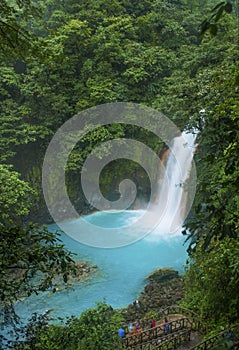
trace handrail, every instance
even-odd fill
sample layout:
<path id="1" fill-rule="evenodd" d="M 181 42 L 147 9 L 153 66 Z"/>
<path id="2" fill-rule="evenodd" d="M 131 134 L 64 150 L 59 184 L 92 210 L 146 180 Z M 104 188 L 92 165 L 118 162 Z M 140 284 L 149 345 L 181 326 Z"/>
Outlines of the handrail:
<path id="1" fill-rule="evenodd" d="M 171 347 L 172 344 L 176 345 L 180 344 L 184 341 L 189 341 L 190 339 L 191 330 L 189 329 L 181 329 L 176 332 L 165 335 L 163 338 L 159 338 L 153 339 L 149 342 L 144 343 L 133 346 L 130 347 L 130 350 L 138 350 L 149 349 L 147 350 L 162 349 L 167 350 L 169 346 Z"/>
<path id="2" fill-rule="evenodd" d="M 153 339 L 165 337 L 164 326 L 165 325 L 161 324 L 153 328 L 150 328 L 139 333 L 136 333 L 132 335 L 129 335 L 125 338 L 123 340 L 124 347 L 132 349 L 132 345 L 133 346 L 147 343 Z M 170 333 L 173 333 L 181 329 L 190 329 L 188 330 L 194 329 L 195 325 L 194 321 L 185 317 L 167 323 L 171 324 L 170 325 Z"/>
<path id="3" fill-rule="evenodd" d="M 170 334 L 165 334 L 163 324 L 142 331 L 142 332 L 127 336 L 122 342 L 123 347 L 128 349 L 135 350 L 145 349 L 152 350 L 156 349 L 165 350 L 174 348 L 184 341 L 190 340 L 190 334 L 192 330 L 197 330 L 205 332 L 206 328 L 196 313 L 191 310 L 182 307 L 178 305 L 172 305 L 160 310 L 159 314 L 163 316 L 175 313 L 181 314 L 181 312 L 190 316 L 186 317 L 183 317 L 173 321 L 169 322 L 170 326 Z M 226 329 L 190 348 L 190 350 L 207 350 L 212 348 L 218 338 L 225 336 L 229 330 Z M 236 341 L 231 348 L 233 350 L 239 350 L 239 342 L 236 337 Z M 230 327 L 231 332 L 232 331 L 239 328 L 239 323 Z"/>
<path id="4" fill-rule="evenodd" d="M 176 349 L 176 347 L 182 344 L 183 342 L 190 341 L 191 331 L 190 329 L 186 329 L 188 330 L 183 330 L 178 333 L 172 334 L 172 335 L 171 339 L 165 339 L 159 344 L 155 347 L 149 349 L 151 350 L 161 350 Z"/>
<path id="5" fill-rule="evenodd" d="M 175 304 L 176 305 L 172 305 L 165 307 L 167 308 L 161 309 L 158 313 L 158 314 L 164 316 L 174 312 L 170 312 L 172 311 L 181 311 L 176 313 L 178 313 L 182 312 L 185 315 L 190 315 L 200 319 L 200 316 L 198 314 L 191 310 L 183 307 L 179 305 Z"/>
<path id="6" fill-rule="evenodd" d="M 182 307 L 178 305 L 172 305 L 160 310 L 158 314 L 162 317 L 166 315 L 172 314 L 175 313 L 184 314 L 186 318 L 187 317 L 190 318 L 196 322 L 197 322 L 197 326 L 194 328 L 196 329 L 202 333 L 207 333 L 207 328 L 206 324 L 203 323 L 199 315 L 193 311 L 189 309 Z"/>
<path id="7" fill-rule="evenodd" d="M 224 336 L 224 335 L 228 333 L 228 329 L 226 329 L 207 339 L 191 348 L 189 349 L 192 350 L 205 350 L 210 349 L 214 344 L 215 346 L 215 341 L 220 338 Z M 238 329 L 239 325 L 239 324 L 236 324 L 229 328 L 232 332 L 234 329 Z M 235 343 L 235 348 L 231 347 L 233 348 L 231 349 L 239 349 L 239 344 Z M 238 345 L 238 348 L 237 347 Z"/>

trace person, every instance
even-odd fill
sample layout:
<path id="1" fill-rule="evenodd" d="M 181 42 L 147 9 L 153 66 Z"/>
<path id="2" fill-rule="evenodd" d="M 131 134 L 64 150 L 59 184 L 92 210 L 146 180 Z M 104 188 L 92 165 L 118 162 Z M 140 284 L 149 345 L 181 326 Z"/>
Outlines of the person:
<path id="1" fill-rule="evenodd" d="M 138 308 L 140 308 L 140 301 L 138 300 L 135 301 L 135 306 Z"/>
<path id="2" fill-rule="evenodd" d="M 139 333 L 141 330 L 141 326 L 139 320 L 137 320 L 136 323 L 136 329 Z"/>
<path id="3" fill-rule="evenodd" d="M 164 322 L 164 332 L 165 334 L 169 333 L 170 329 L 170 325 L 168 321 L 167 317 L 165 317 Z"/>
<path id="4" fill-rule="evenodd" d="M 226 332 L 225 337 L 229 340 L 233 339 L 232 338 L 232 333 L 230 329 L 229 329 L 227 333 Z"/>
<path id="5" fill-rule="evenodd" d="M 134 329 L 133 325 L 134 324 L 130 323 L 128 329 L 129 329 L 129 333 L 133 333 L 132 332 Z"/>
<path id="6" fill-rule="evenodd" d="M 151 322 L 151 328 L 154 328 L 156 325 L 156 323 L 154 319 L 152 317 Z"/>
<path id="7" fill-rule="evenodd" d="M 118 330 L 118 333 L 119 337 L 124 338 L 125 336 L 125 332 L 123 328 L 124 327 L 120 327 Z"/>

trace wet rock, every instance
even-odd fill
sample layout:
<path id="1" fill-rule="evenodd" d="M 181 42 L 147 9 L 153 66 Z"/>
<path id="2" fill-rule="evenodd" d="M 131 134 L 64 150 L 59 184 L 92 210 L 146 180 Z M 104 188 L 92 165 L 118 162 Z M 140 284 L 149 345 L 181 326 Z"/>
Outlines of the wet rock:
<path id="1" fill-rule="evenodd" d="M 122 312 L 127 322 L 131 322 L 137 318 L 144 319 L 151 312 L 157 315 L 161 308 L 162 309 L 170 305 L 178 304 L 183 296 L 182 284 L 182 279 L 177 271 L 170 269 L 165 268 L 161 269 L 157 269 L 145 279 L 147 283 L 144 289 L 138 298 L 139 303 L 140 307 L 136 307 L 136 303 L 130 304 L 126 309 L 122 310 Z"/>

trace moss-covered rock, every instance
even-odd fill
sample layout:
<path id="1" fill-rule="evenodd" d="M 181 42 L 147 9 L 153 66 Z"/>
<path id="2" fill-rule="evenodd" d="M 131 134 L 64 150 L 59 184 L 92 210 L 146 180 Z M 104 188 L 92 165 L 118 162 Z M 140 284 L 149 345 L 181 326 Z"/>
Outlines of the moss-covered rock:
<path id="1" fill-rule="evenodd" d="M 122 309 L 122 313 L 126 321 L 127 322 L 131 322 L 137 319 L 146 320 L 146 323 L 149 314 L 157 315 L 161 309 L 171 305 L 174 305 L 179 303 L 183 296 L 182 279 L 178 272 L 172 269 L 168 268 L 161 268 L 156 270 L 145 279 L 147 283 L 144 288 L 143 292 L 139 295 L 138 300 L 131 304 L 126 308 Z"/>
<path id="2" fill-rule="evenodd" d="M 179 272 L 172 269 L 166 268 L 161 268 L 156 270 L 153 273 L 146 277 L 146 280 L 149 280 L 150 282 L 163 283 L 172 279 L 179 278 Z"/>

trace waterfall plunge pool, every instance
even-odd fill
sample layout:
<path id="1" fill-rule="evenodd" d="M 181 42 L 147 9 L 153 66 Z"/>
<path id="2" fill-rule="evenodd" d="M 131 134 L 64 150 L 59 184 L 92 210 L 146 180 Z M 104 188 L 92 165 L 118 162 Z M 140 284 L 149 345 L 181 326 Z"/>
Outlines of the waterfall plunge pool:
<path id="1" fill-rule="evenodd" d="M 186 247 L 184 244 L 185 238 L 181 233 L 181 229 L 172 235 L 168 235 L 160 230 L 156 227 L 154 231 L 140 240 L 127 246 L 116 248 L 96 248 L 82 244 L 74 240 L 62 232 L 61 239 L 67 249 L 76 254 L 76 260 L 88 261 L 92 264 L 96 264 L 98 267 L 96 274 L 91 278 L 87 278 L 85 282 L 79 282 L 72 288 L 54 293 L 50 292 L 43 292 L 37 296 L 33 295 L 16 304 L 16 312 L 25 320 L 30 317 L 32 313 L 36 312 L 41 314 L 47 309 L 51 310 L 51 315 L 55 322 L 59 316 L 63 318 L 73 315 L 79 316 L 82 311 L 95 306 L 96 302 L 100 301 L 104 301 L 109 304 L 114 308 L 124 307 L 133 302 L 137 298 L 144 287 L 145 283 L 145 278 L 157 268 L 166 267 L 175 269 L 183 273 L 187 256 Z M 87 217 L 91 221 L 95 221 L 98 225 L 122 227 L 123 231 L 125 225 L 142 215 L 142 211 L 125 210 L 118 213 L 114 212 L 112 221 L 112 213 L 106 212 L 97 212 Z M 69 221 L 68 225 L 76 228 L 80 219 Z M 49 230 L 58 230 L 57 225 L 49 225 Z"/>
<path id="2" fill-rule="evenodd" d="M 152 215 L 145 222 L 145 227 L 139 226 L 139 230 L 145 230 L 145 235 L 140 232 L 141 239 L 132 239 L 130 244 L 115 248 L 98 248 L 80 243 L 69 236 L 75 237 L 80 230 L 82 219 L 70 220 L 66 223 L 68 236 L 63 232 L 61 236 L 62 241 L 69 250 L 76 254 L 76 260 L 87 261 L 98 266 L 97 273 L 90 279 L 78 283 L 72 288 L 54 293 L 44 292 L 37 296 L 33 295 L 16 304 L 16 311 L 23 320 L 29 318 L 33 312 L 42 313 L 47 309 L 51 309 L 51 315 L 55 320 L 59 317 L 63 318 L 73 315 L 79 315 L 82 311 L 95 306 L 96 302 L 104 301 L 114 308 L 124 307 L 135 301 L 144 287 L 146 277 L 156 269 L 164 267 L 171 268 L 183 273 L 187 257 L 187 247 L 184 243 L 185 237 L 181 234 L 183 222 L 187 215 L 186 204 L 189 209 L 190 205 L 181 185 L 185 183 L 191 173 L 191 169 L 194 150 L 195 135 L 185 133 L 173 140 L 171 151 L 166 166 L 164 178 L 159 188 L 157 200 Z M 120 234 L 125 235 L 125 231 L 137 237 L 137 232 L 124 229 L 142 216 L 142 210 L 125 210 L 110 212 L 100 211 L 83 218 L 99 227 L 120 228 Z M 192 202 L 194 196 L 196 183 L 194 171 L 190 189 L 190 197 Z M 160 218 L 160 223 L 150 231 L 146 230 L 148 226 L 156 218 Z M 58 225 L 50 225 L 49 230 L 58 230 Z M 69 235 L 69 231 L 74 233 Z"/>

